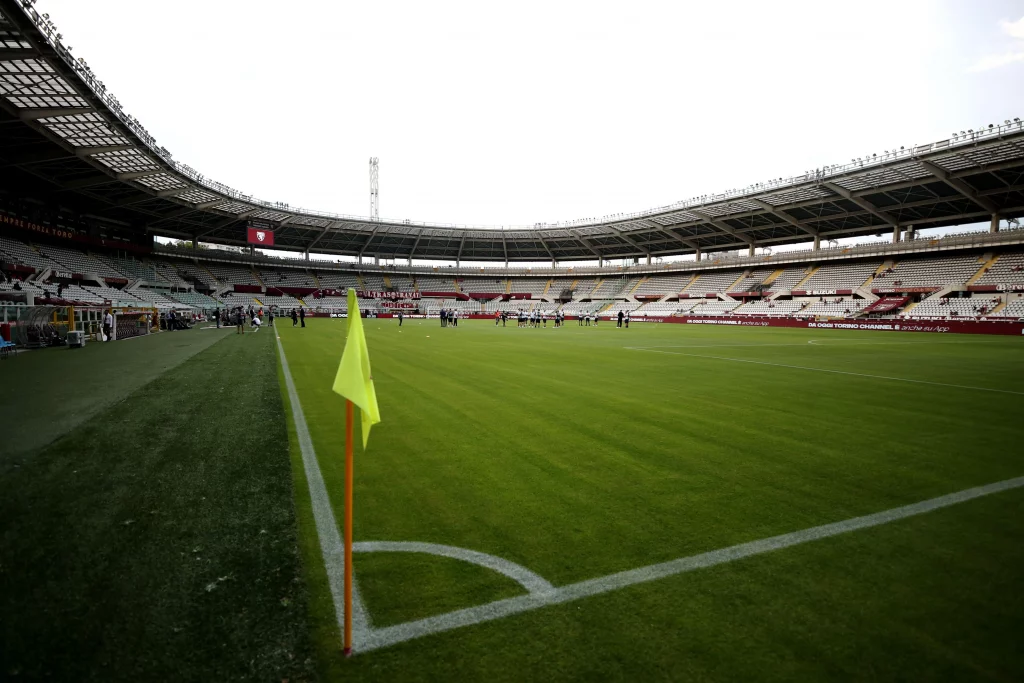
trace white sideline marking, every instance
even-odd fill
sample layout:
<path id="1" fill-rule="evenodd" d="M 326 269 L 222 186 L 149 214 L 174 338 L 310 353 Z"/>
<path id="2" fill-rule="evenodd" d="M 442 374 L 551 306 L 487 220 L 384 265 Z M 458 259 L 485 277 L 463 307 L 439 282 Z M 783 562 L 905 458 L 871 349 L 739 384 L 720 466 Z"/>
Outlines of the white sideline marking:
<path id="1" fill-rule="evenodd" d="M 921 345 L 927 346 L 945 344 L 967 344 L 990 343 L 977 340 L 963 341 L 934 341 L 930 342 L 912 341 L 890 341 L 827 339 L 813 339 L 806 342 L 794 343 L 753 343 L 731 344 L 699 344 L 676 345 L 630 346 L 622 347 L 631 350 L 641 350 L 701 348 L 733 348 L 756 347 L 800 347 L 810 344 L 828 346 L 853 345 Z"/>
<path id="2" fill-rule="evenodd" d="M 884 524 L 929 512 L 992 494 L 1024 486 L 1024 476 L 961 491 L 936 498 L 868 515 L 755 541 L 571 584 L 542 593 L 533 593 L 388 627 L 370 629 L 368 634 L 356 643 L 357 652 L 367 652 L 431 634 L 498 619 L 516 614 L 607 592 L 796 545 Z"/>
<path id="3" fill-rule="evenodd" d="M 275 334 L 296 431 L 311 499 L 312 508 L 328 581 L 334 604 L 339 631 L 344 630 L 344 549 L 329 497 L 318 462 L 280 338 Z M 353 575 L 353 639 L 356 643 L 367 637 L 371 630 L 370 620 L 359 593 L 357 584 Z"/>
<path id="4" fill-rule="evenodd" d="M 625 347 L 629 350 L 633 350 L 706 359 L 763 365 L 777 367 L 869 378 L 962 389 L 1019 395 L 1024 395 L 1024 392 L 993 388 L 972 386 L 879 375 L 793 365 L 746 359 L 742 359 L 668 351 L 651 348 Z"/>
<path id="5" fill-rule="evenodd" d="M 353 552 L 408 552 L 425 553 L 460 560 L 481 566 L 502 574 L 517 582 L 532 594 L 546 593 L 555 590 L 552 584 L 535 573 L 515 563 L 493 555 L 457 547 L 439 544 L 419 542 L 406 542 L 373 541 L 353 543 Z"/>

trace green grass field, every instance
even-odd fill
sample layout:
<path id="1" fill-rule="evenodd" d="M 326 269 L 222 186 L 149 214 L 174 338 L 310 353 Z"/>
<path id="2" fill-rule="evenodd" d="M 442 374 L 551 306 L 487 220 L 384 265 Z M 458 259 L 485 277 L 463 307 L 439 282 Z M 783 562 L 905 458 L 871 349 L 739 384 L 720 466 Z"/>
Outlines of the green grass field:
<path id="1" fill-rule="evenodd" d="M 558 586 L 887 509 L 1024 474 L 1021 411 L 1024 406 L 1024 342 L 1009 338 L 635 324 L 632 328 L 502 329 L 482 320 L 443 330 L 435 321 L 365 321 L 383 422 L 374 432 L 367 453 L 357 453 L 355 541 L 428 541 L 480 551 L 518 563 Z M 1017 489 L 903 521 L 393 645 L 339 663 L 333 611 L 313 607 L 325 678 L 352 676 L 354 680 L 851 680 L 1019 679 L 1024 673 L 1019 637 L 1024 630 L 1024 524 L 1024 491 Z M 356 554 L 357 580 L 375 627 L 383 627 L 522 594 L 526 590 L 498 573 L 456 560 L 421 554 Z M 347 328 L 342 321 L 310 320 L 306 329 L 280 328 L 280 335 L 337 517 L 341 520 L 342 400 L 329 391 Z M 322 572 L 312 571 L 314 602 L 330 602 Z M 304 536 L 314 535 L 308 503 L 299 502 Z M 306 539 L 307 567 L 319 563 L 319 549 Z"/>
<path id="2" fill-rule="evenodd" d="M 394 643 L 344 659 L 296 424 L 277 348 L 283 348 L 336 519 L 342 520 L 343 400 L 330 390 L 347 331 L 343 320 L 309 319 L 304 330 L 286 324 L 254 334 L 197 330 L 92 347 L 21 354 L 0 364 L 6 429 L 0 455 L 0 680 L 103 681 L 675 681 L 1024 680 L 1024 486 L 904 519 Z M 356 447 L 355 541 L 424 542 L 478 551 L 516 564 L 559 587 L 869 514 L 1024 475 L 1024 340 L 998 337 L 636 324 L 631 328 L 496 328 L 491 321 L 462 321 L 459 329 L 441 329 L 436 321 L 365 320 L 382 418 L 365 453 Z M 426 553 L 362 552 L 355 555 L 357 582 L 375 633 L 399 631 L 409 623 L 527 595 L 520 583 L 479 565 Z"/>

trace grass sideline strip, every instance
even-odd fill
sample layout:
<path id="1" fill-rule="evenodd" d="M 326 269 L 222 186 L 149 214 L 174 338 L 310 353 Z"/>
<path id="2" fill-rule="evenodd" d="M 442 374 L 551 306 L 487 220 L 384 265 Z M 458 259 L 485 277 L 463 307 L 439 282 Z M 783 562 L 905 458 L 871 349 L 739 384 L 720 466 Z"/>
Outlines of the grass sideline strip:
<path id="1" fill-rule="evenodd" d="M 239 680 L 310 681 L 316 678 L 300 564 L 286 426 L 278 383 L 273 334 L 227 336 L 175 371 L 164 374 L 73 431 L 0 480 L 0 615 L 0 678 L 7 680 L 132 681 Z"/>

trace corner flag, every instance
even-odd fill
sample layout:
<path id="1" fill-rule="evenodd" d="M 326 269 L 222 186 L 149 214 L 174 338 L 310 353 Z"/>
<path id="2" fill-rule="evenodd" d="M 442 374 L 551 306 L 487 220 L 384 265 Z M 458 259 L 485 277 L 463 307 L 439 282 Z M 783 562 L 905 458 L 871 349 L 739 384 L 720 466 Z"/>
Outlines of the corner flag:
<path id="1" fill-rule="evenodd" d="M 371 426 L 380 422 L 380 418 L 371 371 L 370 361 L 355 290 L 351 288 L 348 291 L 348 336 L 332 390 L 360 408 L 362 415 L 362 436 L 365 450 Z"/>

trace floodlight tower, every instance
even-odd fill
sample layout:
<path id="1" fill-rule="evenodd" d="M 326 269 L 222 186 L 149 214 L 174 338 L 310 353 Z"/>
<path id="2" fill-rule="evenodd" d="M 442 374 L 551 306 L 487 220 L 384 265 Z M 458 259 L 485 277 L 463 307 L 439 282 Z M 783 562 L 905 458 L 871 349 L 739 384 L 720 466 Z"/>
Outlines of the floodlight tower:
<path id="1" fill-rule="evenodd" d="M 378 167 L 379 159 L 376 157 L 371 157 L 369 161 L 370 193 L 370 219 L 373 221 L 379 221 L 379 178 L 378 174 L 379 166 Z"/>

